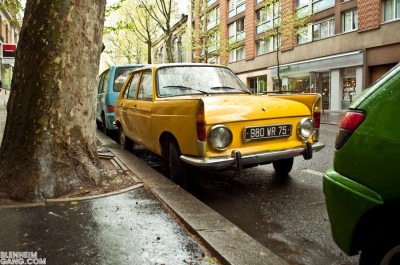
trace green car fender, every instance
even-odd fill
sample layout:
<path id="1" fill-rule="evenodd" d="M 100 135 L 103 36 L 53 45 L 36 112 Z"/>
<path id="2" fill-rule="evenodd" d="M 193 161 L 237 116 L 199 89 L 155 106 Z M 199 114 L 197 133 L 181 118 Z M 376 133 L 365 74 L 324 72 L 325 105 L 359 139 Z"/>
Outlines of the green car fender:
<path id="1" fill-rule="evenodd" d="M 328 214 L 332 226 L 331 228 L 333 237 L 338 246 L 346 253 L 350 255 L 358 254 L 357 252 L 354 240 L 356 240 L 355 234 L 357 226 L 364 215 L 374 208 L 385 203 L 379 194 L 365 186 L 341 175 L 331 168 L 324 173 L 323 180 L 323 191 L 325 196 Z"/>

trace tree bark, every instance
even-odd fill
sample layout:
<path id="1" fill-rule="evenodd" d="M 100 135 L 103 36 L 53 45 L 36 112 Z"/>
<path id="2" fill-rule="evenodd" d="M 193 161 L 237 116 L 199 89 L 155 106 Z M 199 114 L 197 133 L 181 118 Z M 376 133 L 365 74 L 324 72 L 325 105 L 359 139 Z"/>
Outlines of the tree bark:
<path id="1" fill-rule="evenodd" d="M 44 0 L 32 1 L 28 0 L 17 50 L 16 62 L 7 109 L 8 113 L 4 135 L 0 151 L 0 188 L 13 199 L 32 201 L 61 196 L 69 193 L 88 181 L 97 184 L 100 180 L 101 172 L 98 167 L 98 160 L 96 148 L 96 128 L 95 122 L 97 77 L 101 50 L 106 0 L 66 0 L 62 1 Z"/>

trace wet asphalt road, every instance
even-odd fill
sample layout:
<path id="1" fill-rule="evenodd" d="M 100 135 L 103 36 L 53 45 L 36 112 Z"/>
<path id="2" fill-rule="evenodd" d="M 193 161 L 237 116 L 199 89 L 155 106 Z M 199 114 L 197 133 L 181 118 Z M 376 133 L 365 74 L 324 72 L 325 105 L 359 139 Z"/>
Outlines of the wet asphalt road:
<path id="1" fill-rule="evenodd" d="M 98 199 L 58 205 L 14 208 L 0 208 L 0 248 L 1 252 L 14 251 L 22 251 L 37 252 L 38 258 L 46 258 L 46 264 L 113 264 L 139 264 L 143 265 L 180 264 L 208 264 L 208 257 L 198 243 L 180 226 L 176 222 L 161 204 L 157 202 L 152 193 L 144 188 L 140 188 L 127 193 Z"/>
<path id="2" fill-rule="evenodd" d="M 295 163 L 289 179 L 283 183 L 275 180 L 273 167 L 268 165 L 247 169 L 241 172 L 229 171 L 218 174 L 205 174 L 197 180 L 197 188 L 191 192 L 194 196 L 232 222 L 258 241 L 291 264 L 320 265 L 320 264 L 349 265 L 358 264 L 358 256 L 348 257 L 334 244 L 332 237 L 322 189 L 322 172 L 333 165 L 333 149 L 337 125 L 322 125 L 321 132 L 321 141 L 325 143 L 326 147 L 314 155 L 312 160 L 306 161 L 301 157 L 295 159 Z M 141 158 L 149 165 L 164 175 L 168 177 L 168 167 L 166 161 L 144 150 L 134 150 L 134 154 Z"/>

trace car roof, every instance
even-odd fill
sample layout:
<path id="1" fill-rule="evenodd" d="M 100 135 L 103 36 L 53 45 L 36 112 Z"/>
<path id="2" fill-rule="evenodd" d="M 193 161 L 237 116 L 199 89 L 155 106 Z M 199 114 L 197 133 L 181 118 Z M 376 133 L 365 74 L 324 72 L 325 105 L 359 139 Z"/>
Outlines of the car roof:
<path id="1" fill-rule="evenodd" d="M 216 64 L 200 63 L 163 63 L 161 64 L 152 64 L 146 65 L 143 67 L 139 69 L 136 69 L 132 72 L 140 71 L 148 69 L 156 69 L 164 67 L 168 67 L 185 66 L 206 66 L 217 67 L 226 68 L 225 66 Z"/>

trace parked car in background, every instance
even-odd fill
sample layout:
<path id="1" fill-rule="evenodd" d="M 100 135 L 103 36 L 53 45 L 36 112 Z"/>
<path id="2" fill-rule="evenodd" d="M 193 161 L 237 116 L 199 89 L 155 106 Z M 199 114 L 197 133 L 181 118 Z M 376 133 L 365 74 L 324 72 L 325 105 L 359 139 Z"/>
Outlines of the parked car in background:
<path id="1" fill-rule="evenodd" d="M 272 163 L 279 178 L 285 178 L 292 169 L 294 157 L 302 155 L 305 159 L 311 159 L 314 151 L 322 149 L 325 144 L 318 142 L 319 134 L 321 103 L 320 94 L 274 95 L 253 95 L 234 73 L 226 67 L 206 64 L 168 64 L 147 66 L 134 71 L 130 74 L 117 100 L 115 110 L 116 125 L 119 129 L 120 144 L 128 148 L 135 142 L 144 146 L 150 150 L 169 159 L 171 179 L 185 187 L 190 186 L 193 173 L 199 170 L 222 170 L 234 168 L 238 170 L 248 167 Z"/>
<path id="2" fill-rule="evenodd" d="M 96 120 L 99 128 L 105 133 L 108 131 L 117 130 L 118 128 L 113 125 L 114 117 L 114 110 L 115 102 L 122 87 L 129 73 L 133 70 L 145 66 L 142 64 L 135 64 L 131 65 L 122 65 L 112 66 L 106 70 L 101 73 L 99 77 L 98 87 L 97 104 L 97 111 Z"/>
<path id="3" fill-rule="evenodd" d="M 364 92 L 349 107 L 342 117 L 336 139 L 333 168 L 329 169 L 324 173 L 323 182 L 323 188 L 334 240 L 341 249 L 350 256 L 360 253 L 360 264 L 400 264 L 400 175 L 397 165 L 400 155 L 400 85 L 400 63 Z"/>

